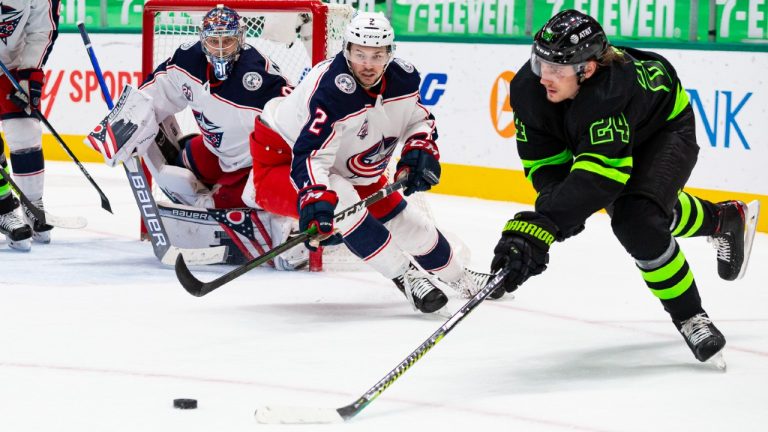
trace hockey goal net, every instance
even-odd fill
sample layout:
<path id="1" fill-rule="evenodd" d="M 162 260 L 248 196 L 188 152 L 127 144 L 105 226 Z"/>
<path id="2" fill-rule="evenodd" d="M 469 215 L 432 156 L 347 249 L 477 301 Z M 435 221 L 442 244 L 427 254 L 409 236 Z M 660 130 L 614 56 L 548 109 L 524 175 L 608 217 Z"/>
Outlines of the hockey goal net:
<path id="1" fill-rule="evenodd" d="M 237 11 L 245 28 L 245 41 L 259 50 L 277 64 L 285 78 L 294 85 L 298 84 L 314 64 L 334 56 L 342 49 L 343 32 L 355 10 L 349 5 L 323 3 L 319 0 L 215 0 L 150 0 L 145 4 L 143 14 L 142 71 L 144 76 L 150 74 L 159 64 L 167 59 L 182 45 L 199 41 L 200 24 L 206 12 L 223 3 Z M 311 270 L 357 270 L 366 267 L 343 246 L 324 249 L 322 255 L 314 254 L 311 265 Z M 175 115 L 183 134 L 199 131 L 190 109 Z M 408 202 L 416 205 L 432 219 L 429 207 L 423 197 Z M 156 186 L 152 191 L 158 201 L 167 199 Z"/>

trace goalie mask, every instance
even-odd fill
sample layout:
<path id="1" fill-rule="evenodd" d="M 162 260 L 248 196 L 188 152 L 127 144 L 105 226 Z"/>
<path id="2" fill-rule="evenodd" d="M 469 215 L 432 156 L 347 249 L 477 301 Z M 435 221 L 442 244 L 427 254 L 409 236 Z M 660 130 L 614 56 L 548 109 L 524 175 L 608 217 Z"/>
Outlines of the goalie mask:
<path id="1" fill-rule="evenodd" d="M 238 58 L 244 41 L 244 28 L 240 24 L 240 15 L 232 9 L 223 5 L 219 5 L 204 16 L 201 27 L 200 38 L 203 51 L 213 68 L 215 77 L 220 80 L 226 80 L 233 69 L 234 63 Z"/>

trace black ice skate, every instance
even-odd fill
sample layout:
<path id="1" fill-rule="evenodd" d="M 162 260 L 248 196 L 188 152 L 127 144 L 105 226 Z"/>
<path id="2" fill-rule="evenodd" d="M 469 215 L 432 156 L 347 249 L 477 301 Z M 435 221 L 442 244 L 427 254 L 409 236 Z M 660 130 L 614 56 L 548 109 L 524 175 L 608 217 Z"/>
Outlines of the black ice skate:
<path id="1" fill-rule="evenodd" d="M 411 303 L 414 308 L 424 313 L 433 313 L 445 306 L 448 300 L 445 294 L 430 281 L 428 277 L 411 263 L 404 274 L 393 279 L 395 284 Z"/>
<path id="2" fill-rule="evenodd" d="M 51 243 L 50 231 L 54 228 L 51 225 L 40 223 L 29 210 L 26 205 L 22 205 L 24 218 L 27 223 L 32 226 L 32 239 L 37 242 L 42 243 Z M 44 207 L 42 198 L 30 202 L 42 212 L 44 212 Z"/>
<path id="3" fill-rule="evenodd" d="M 732 281 L 743 277 L 747 267 L 753 239 L 755 234 L 757 217 L 759 210 L 759 202 L 755 201 L 747 205 L 740 201 L 726 201 L 717 204 L 717 212 L 718 222 L 715 233 L 709 239 L 717 250 L 718 274 L 724 280 Z"/>
<path id="4" fill-rule="evenodd" d="M 16 211 L 18 204 L 13 200 L 9 199 L 0 201 L 0 233 L 6 236 L 9 246 L 14 249 L 25 251 L 31 250 L 31 245 L 32 229 L 22 219 Z"/>
<path id="5" fill-rule="evenodd" d="M 684 321 L 673 321 L 678 330 L 684 338 L 689 347 L 697 359 L 702 362 L 707 361 L 711 359 L 719 368 L 724 369 L 725 364 L 720 353 L 726 343 L 724 336 L 715 326 L 706 313 L 700 313 Z"/>

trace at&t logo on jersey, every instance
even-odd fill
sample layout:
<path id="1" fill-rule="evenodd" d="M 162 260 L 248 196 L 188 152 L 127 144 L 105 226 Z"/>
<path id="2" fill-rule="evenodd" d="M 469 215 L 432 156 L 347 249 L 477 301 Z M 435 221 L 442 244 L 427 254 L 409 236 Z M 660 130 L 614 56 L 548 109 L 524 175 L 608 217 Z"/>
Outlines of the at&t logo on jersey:
<path id="1" fill-rule="evenodd" d="M 382 140 L 367 150 L 350 157 L 347 161 L 347 168 L 354 174 L 360 177 L 370 178 L 379 176 L 387 167 L 392 154 L 396 147 L 397 137 L 382 137 Z"/>
<path id="2" fill-rule="evenodd" d="M 223 136 L 223 132 L 221 132 L 221 127 L 214 124 L 203 115 L 204 114 L 193 110 L 193 114 L 202 132 L 203 136 L 205 142 L 215 148 L 219 148 L 221 144 Z"/>
<path id="3" fill-rule="evenodd" d="M 11 37 L 15 31 L 21 19 L 22 11 L 16 9 L 10 6 L 8 6 L 0 2 L 0 41 L 7 45 L 7 38 Z"/>

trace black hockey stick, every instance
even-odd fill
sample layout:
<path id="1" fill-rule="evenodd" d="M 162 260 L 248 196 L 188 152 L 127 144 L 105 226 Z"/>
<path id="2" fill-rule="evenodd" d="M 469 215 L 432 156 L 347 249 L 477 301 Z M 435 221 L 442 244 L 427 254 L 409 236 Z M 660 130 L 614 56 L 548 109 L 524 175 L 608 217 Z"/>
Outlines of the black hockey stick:
<path id="1" fill-rule="evenodd" d="M 147 179 L 142 168 L 141 161 L 137 156 L 133 156 L 123 164 L 130 186 L 139 209 L 143 223 L 147 229 L 154 253 L 161 262 L 167 265 L 173 265 L 178 257 L 184 255 L 186 260 L 193 264 L 215 264 L 225 262 L 226 246 L 197 249 L 181 249 L 170 244 L 170 240 L 163 223 Z M 97 59 L 84 25 L 81 21 L 78 26 L 84 44 L 92 64 L 104 98 L 109 109 L 113 108 L 114 104 L 108 91 Z"/>
<path id="2" fill-rule="evenodd" d="M 32 108 L 30 103 L 30 112 L 43 123 L 78 167 L 88 180 L 92 184 L 99 194 L 101 199 L 101 207 L 112 214 L 111 206 L 106 196 L 78 159 L 42 113 L 38 109 Z M 0 60 L 0 67 L 11 83 L 17 91 L 29 100 L 29 97 L 17 81 L 12 75 L 4 63 Z"/>
<path id="3" fill-rule="evenodd" d="M 9 183 L 16 192 L 20 200 L 27 208 L 32 214 L 35 218 L 35 219 L 43 224 L 47 224 L 44 212 L 32 204 L 26 196 L 21 190 L 16 183 L 12 180 L 10 175 L 6 173 L 4 167 L 0 166 L 0 175 L 5 181 Z"/>
<path id="4" fill-rule="evenodd" d="M 394 368 L 372 387 L 351 404 L 338 408 L 281 407 L 269 406 L 258 408 L 255 412 L 256 420 L 260 423 L 273 424 L 277 423 L 290 424 L 303 423 L 336 423 L 346 421 L 357 415 L 401 376 L 441 340 L 461 321 L 491 294 L 506 278 L 510 270 L 506 268 L 498 273 L 476 294 L 455 313 L 427 339 Z"/>
<path id="5" fill-rule="evenodd" d="M 184 288 L 193 296 L 201 297 L 255 268 L 265 263 L 291 248 L 304 242 L 316 234 L 316 226 L 307 230 L 271 249 L 264 254 L 221 276 L 209 282 L 203 282 L 194 277 L 180 256 L 177 258 L 175 268 L 177 277 Z M 334 222 L 337 223 L 382 199 L 403 187 L 406 179 L 402 179 L 386 186 L 372 195 L 337 213 L 334 217 Z"/>

